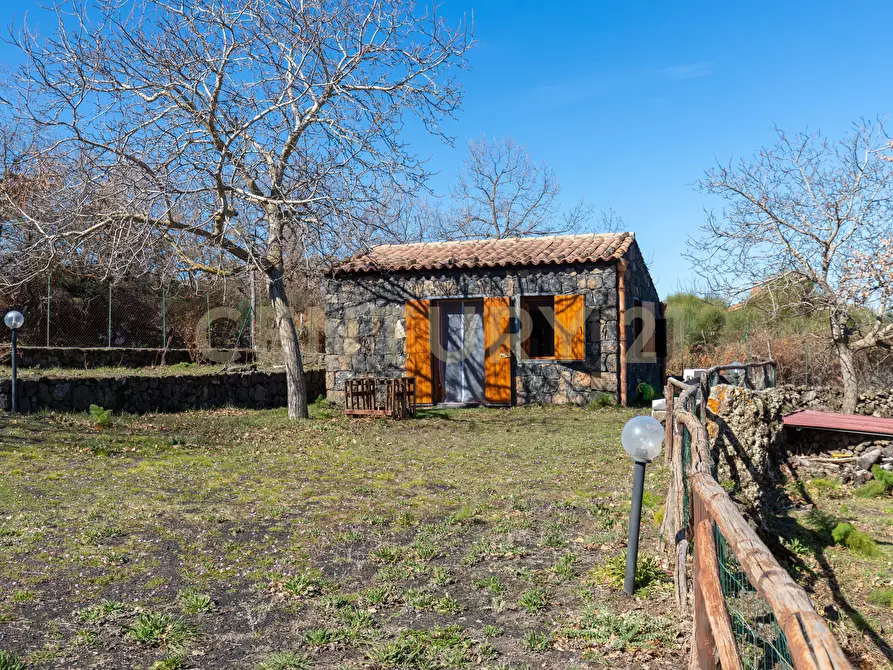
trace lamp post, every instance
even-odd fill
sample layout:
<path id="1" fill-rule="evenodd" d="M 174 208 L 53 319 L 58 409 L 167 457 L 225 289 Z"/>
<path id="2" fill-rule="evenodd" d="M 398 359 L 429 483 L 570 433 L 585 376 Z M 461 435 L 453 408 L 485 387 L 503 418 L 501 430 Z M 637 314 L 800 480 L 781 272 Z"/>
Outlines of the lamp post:
<path id="1" fill-rule="evenodd" d="M 624 425 L 621 435 L 622 446 L 634 461 L 634 477 L 628 541 L 624 591 L 628 595 L 633 595 L 635 587 L 635 580 L 643 491 L 646 465 L 660 454 L 664 437 L 664 430 L 659 421 L 649 416 L 642 415 L 634 417 Z"/>
<path id="2" fill-rule="evenodd" d="M 24 317 L 20 311 L 13 310 L 6 313 L 4 317 L 4 323 L 11 331 L 11 410 L 13 413 L 17 412 L 17 332 L 24 322 Z"/>

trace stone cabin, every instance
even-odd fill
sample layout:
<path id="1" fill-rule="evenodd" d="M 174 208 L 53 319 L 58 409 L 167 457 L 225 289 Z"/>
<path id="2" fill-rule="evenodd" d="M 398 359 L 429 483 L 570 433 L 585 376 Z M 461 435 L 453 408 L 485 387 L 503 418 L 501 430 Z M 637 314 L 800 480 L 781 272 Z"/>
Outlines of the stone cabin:
<path id="1" fill-rule="evenodd" d="M 339 265 L 326 280 L 326 387 L 329 401 L 342 403 L 345 378 L 416 376 L 417 403 L 442 405 L 510 405 L 530 403 L 586 403 L 603 392 L 624 406 L 641 397 L 642 381 L 660 393 L 665 369 L 666 329 L 657 293 L 632 232 L 378 246 Z"/>

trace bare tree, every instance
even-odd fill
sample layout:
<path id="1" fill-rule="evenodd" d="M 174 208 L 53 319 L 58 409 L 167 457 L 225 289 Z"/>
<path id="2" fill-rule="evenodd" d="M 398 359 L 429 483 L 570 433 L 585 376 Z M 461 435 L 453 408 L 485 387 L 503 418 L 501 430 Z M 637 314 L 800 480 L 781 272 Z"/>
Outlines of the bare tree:
<path id="1" fill-rule="evenodd" d="M 423 164 L 400 139 L 402 127 L 413 117 L 430 132 L 442 136 L 437 123 L 457 112 L 462 92 L 453 74 L 471 43 L 465 26 L 450 27 L 435 11 L 407 2 L 358 0 L 95 0 L 56 5 L 57 32 L 45 39 L 24 27 L 12 38 L 25 57 L 7 101 L 21 121 L 36 124 L 51 141 L 31 159 L 50 161 L 61 168 L 54 200 L 67 206 L 20 208 L 21 251 L 33 259 L 77 255 L 90 243 L 102 250 L 98 258 L 117 274 L 139 261 L 140 249 L 164 247 L 183 269 L 227 276 L 253 268 L 264 273 L 286 363 L 289 417 L 307 416 L 307 400 L 298 338 L 282 280 L 290 254 L 323 253 L 369 237 L 361 214 L 388 192 L 412 189 L 427 178 Z"/>
<path id="2" fill-rule="evenodd" d="M 827 314 L 830 338 L 837 352 L 844 391 L 844 410 L 851 413 L 855 408 L 858 392 L 854 353 L 867 348 L 893 345 L 893 231 L 893 165 L 883 159 L 889 144 L 882 124 L 859 123 L 847 138 L 832 144 L 820 134 L 798 133 L 790 137 L 778 129 L 778 144 L 734 165 L 721 165 L 709 171 L 700 185 L 702 192 L 724 198 L 728 207 L 719 217 L 709 213 L 700 238 L 690 241 L 688 256 L 710 287 L 732 297 L 759 285 L 772 292 L 772 300 L 766 302 L 779 312 L 805 310 Z"/>
<path id="3" fill-rule="evenodd" d="M 492 140 L 483 137 L 469 142 L 467 159 L 452 193 L 455 209 L 444 221 L 447 227 L 439 232 L 441 237 L 475 238 L 486 237 L 498 239 L 502 238 L 565 233 L 577 229 L 591 217 L 591 208 L 582 201 L 567 211 L 559 211 L 560 185 L 553 171 L 547 164 L 534 162 L 523 147 L 508 137 Z"/>

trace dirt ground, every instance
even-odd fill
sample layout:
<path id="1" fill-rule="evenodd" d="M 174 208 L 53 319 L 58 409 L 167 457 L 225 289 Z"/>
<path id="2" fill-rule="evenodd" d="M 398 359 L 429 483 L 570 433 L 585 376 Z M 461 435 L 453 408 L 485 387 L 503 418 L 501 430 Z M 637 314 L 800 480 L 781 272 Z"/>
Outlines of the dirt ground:
<path id="1" fill-rule="evenodd" d="M 350 420 L 319 405 L 308 422 L 292 423 L 279 411 L 220 410 L 137 417 L 120 415 L 100 431 L 88 415 L 3 416 L 0 440 L 0 648 L 8 652 L 6 669 L 16 658 L 30 667 L 125 668 L 575 668 L 677 668 L 684 664 L 687 623 L 676 614 L 665 565 L 655 558 L 655 530 L 667 471 L 659 464 L 649 469 L 639 592 L 631 599 L 620 592 L 632 472 L 617 438 L 631 411 L 558 408 L 429 411 L 410 421 Z"/>

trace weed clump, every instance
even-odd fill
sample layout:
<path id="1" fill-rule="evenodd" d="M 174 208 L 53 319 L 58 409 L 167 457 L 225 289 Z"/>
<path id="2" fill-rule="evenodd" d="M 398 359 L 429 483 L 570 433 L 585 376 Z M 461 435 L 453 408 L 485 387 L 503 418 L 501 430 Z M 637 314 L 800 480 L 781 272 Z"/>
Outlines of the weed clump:
<path id="1" fill-rule="evenodd" d="M 588 405 L 588 409 L 602 409 L 615 406 L 615 402 L 614 397 L 610 394 L 603 392 L 591 399 Z"/>
<path id="2" fill-rule="evenodd" d="M 893 472 L 887 471 L 876 465 L 872 469 L 874 480 L 870 481 L 859 488 L 855 491 L 855 496 L 863 498 L 875 498 L 893 494 Z"/>
<path id="3" fill-rule="evenodd" d="M 527 649 L 533 652 L 544 652 L 549 650 L 553 644 L 551 637 L 548 633 L 541 632 L 534 630 L 529 630 L 524 634 L 523 642 Z"/>
<path id="4" fill-rule="evenodd" d="M 155 647 L 165 647 L 169 649 L 181 649 L 198 636 L 195 629 L 186 622 L 163 613 L 144 612 L 139 614 L 134 625 L 128 629 L 128 635 L 137 642 Z"/>
<path id="5" fill-rule="evenodd" d="M 675 626 L 667 619 L 638 612 L 626 612 L 619 615 L 609 611 L 589 609 L 576 625 L 562 631 L 560 636 L 570 640 L 580 640 L 589 645 L 607 645 L 618 650 L 632 650 L 665 646 L 672 644 L 675 633 Z"/>
<path id="6" fill-rule="evenodd" d="M 886 588 L 884 589 L 878 589 L 871 592 L 868 597 L 870 603 L 893 609 L 893 588 Z"/>
<path id="7" fill-rule="evenodd" d="M 210 595 L 203 593 L 196 589 L 190 587 L 180 591 L 178 597 L 183 610 L 188 614 L 194 614 L 211 612 L 216 609 L 216 605 Z"/>
<path id="8" fill-rule="evenodd" d="M 545 609 L 548 605 L 548 597 L 546 591 L 541 588 L 533 588 L 525 591 L 521 596 L 519 600 L 519 604 L 530 613 L 534 614 Z"/>
<path id="9" fill-rule="evenodd" d="M 0 670 L 25 670 L 26 667 L 22 661 L 13 653 L 0 650 Z"/>
<path id="10" fill-rule="evenodd" d="M 626 550 L 608 560 L 600 566 L 591 570 L 589 574 L 590 580 L 613 588 L 622 589 L 624 585 L 626 566 Z M 635 578 L 635 585 L 636 589 L 646 588 L 665 579 L 665 574 L 655 557 L 649 554 L 641 553 L 638 557 Z"/>
<path id="11" fill-rule="evenodd" d="M 290 651 L 285 651 L 272 654 L 264 659 L 258 666 L 258 670 L 305 670 L 310 667 L 311 662 L 310 657 L 304 654 Z"/>
<path id="12" fill-rule="evenodd" d="M 843 545 L 855 552 L 865 556 L 876 556 L 879 552 L 876 541 L 867 534 L 856 529 L 852 524 L 845 522 L 840 522 L 832 529 L 831 534 L 833 541 L 837 544 Z"/>
<path id="13" fill-rule="evenodd" d="M 94 424 L 94 426 L 97 430 L 101 430 L 111 425 L 113 421 L 112 416 L 112 412 L 109 408 L 108 410 L 99 405 L 91 404 L 89 407 L 89 412 Z"/>

